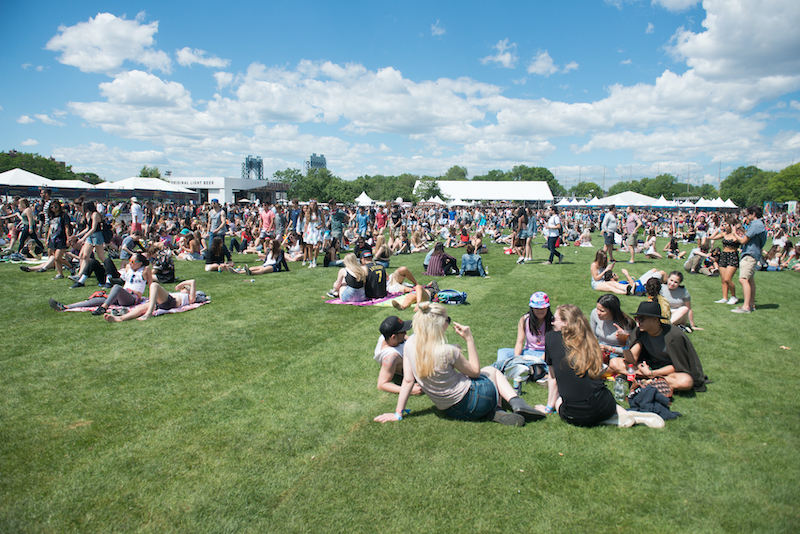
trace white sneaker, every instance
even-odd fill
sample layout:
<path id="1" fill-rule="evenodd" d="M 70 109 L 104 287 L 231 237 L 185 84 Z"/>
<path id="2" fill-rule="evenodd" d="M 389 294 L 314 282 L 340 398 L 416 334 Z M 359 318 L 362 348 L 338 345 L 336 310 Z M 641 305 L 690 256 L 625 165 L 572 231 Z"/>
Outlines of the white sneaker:
<path id="1" fill-rule="evenodd" d="M 306 266 L 306 260 L 303 260 L 302 262 L 302 266 Z"/>
<path id="2" fill-rule="evenodd" d="M 724 298 L 718 299 L 720 300 L 715 301 L 715 303 L 720 304 L 726 304 L 728 303 L 728 299 Z"/>
<path id="3" fill-rule="evenodd" d="M 739 301 L 737 297 L 733 296 L 727 301 L 728 306 L 729 305 L 734 305 L 738 303 Z"/>
<path id="4" fill-rule="evenodd" d="M 657 413 L 641 412 L 635 412 L 629 411 L 628 415 L 632 416 L 635 424 L 643 424 L 651 428 L 663 428 L 665 424 L 664 420 Z"/>

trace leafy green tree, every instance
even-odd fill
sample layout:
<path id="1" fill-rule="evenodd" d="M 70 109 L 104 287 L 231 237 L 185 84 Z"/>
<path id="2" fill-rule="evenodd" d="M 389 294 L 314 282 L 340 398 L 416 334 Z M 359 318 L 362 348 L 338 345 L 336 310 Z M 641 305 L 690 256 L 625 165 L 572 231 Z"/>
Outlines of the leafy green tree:
<path id="1" fill-rule="evenodd" d="M 462 166 L 452 166 L 441 179 L 443 180 L 450 181 L 466 180 L 468 175 L 467 168 Z"/>
<path id="2" fill-rule="evenodd" d="M 541 167 L 528 167 L 524 165 L 519 165 L 512 168 L 508 175 L 511 180 L 516 181 L 543 181 L 547 182 L 554 196 L 565 196 L 566 190 L 556 179 L 549 169 Z"/>
<path id="3" fill-rule="evenodd" d="M 506 172 L 499 170 L 491 170 L 485 175 L 475 176 L 471 179 L 474 181 L 510 181 L 511 177 Z"/>
<path id="4" fill-rule="evenodd" d="M 621 181 L 616 183 L 610 187 L 608 191 L 608 195 L 611 196 L 624 192 L 629 191 L 639 192 L 640 186 L 639 182 L 634 180 L 630 182 L 625 181 Z"/>
<path id="5" fill-rule="evenodd" d="M 141 170 L 139 176 L 142 177 L 162 178 L 159 168 L 156 166 L 150 167 L 144 166 Z"/>
<path id="6" fill-rule="evenodd" d="M 74 179 L 83 180 L 94 184 L 101 183 L 103 180 L 93 173 L 73 173 L 71 166 L 67 165 L 63 162 L 60 162 L 51 157 L 47 158 L 34 153 L 24 153 L 12 151 L 10 152 L 0 152 L 0 172 L 18 168 L 52 180 L 70 180 Z"/>
<path id="7" fill-rule="evenodd" d="M 593 182 L 582 182 L 570 188 L 569 193 L 570 196 L 581 197 L 602 196 L 602 188 L 597 184 Z"/>
<path id="8" fill-rule="evenodd" d="M 730 198 L 733 202 L 739 206 L 747 206 L 749 193 L 746 185 L 751 181 L 753 177 L 762 172 L 761 170 L 754 166 L 747 167 L 740 167 L 730 173 L 726 179 L 722 180 L 720 187 L 720 196 L 725 199 Z"/>
<path id="9" fill-rule="evenodd" d="M 436 180 L 426 176 L 420 182 L 419 186 L 414 194 L 421 200 L 427 200 L 438 195 L 443 200 L 448 200 L 440 189 Z"/>
<path id="10" fill-rule="evenodd" d="M 790 200 L 800 200 L 800 162 L 785 168 L 770 178 L 769 185 L 770 192 L 773 196 L 772 200 L 783 202 Z"/>

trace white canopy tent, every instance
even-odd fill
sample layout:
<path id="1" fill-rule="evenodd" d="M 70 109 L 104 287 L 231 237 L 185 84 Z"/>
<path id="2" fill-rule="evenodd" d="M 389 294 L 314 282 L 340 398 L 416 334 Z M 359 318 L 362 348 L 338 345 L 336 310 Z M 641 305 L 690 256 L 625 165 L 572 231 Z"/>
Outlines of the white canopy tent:
<path id="1" fill-rule="evenodd" d="M 375 202 L 365 193 L 367 192 L 362 191 L 362 192 L 356 199 L 357 204 L 360 206 L 369 206 L 373 204 Z"/>
<path id="2" fill-rule="evenodd" d="M 54 181 L 24 170 L 17 168 L 0 173 L 0 185 L 12 186 L 35 187 L 58 187 L 58 181 Z"/>
<path id="3" fill-rule="evenodd" d="M 655 198 L 631 191 L 626 191 L 600 200 L 601 205 L 608 206 L 612 205 L 624 207 L 630 206 L 639 207 L 647 207 L 652 205 L 656 200 Z"/>
<path id="4" fill-rule="evenodd" d="M 427 200 L 427 202 L 432 203 L 444 205 L 446 203 L 439 197 L 441 196 L 437 195 Z"/>
<path id="5" fill-rule="evenodd" d="M 724 207 L 727 208 L 734 209 L 738 208 L 738 207 L 730 198 L 724 202 Z"/>
<path id="6" fill-rule="evenodd" d="M 58 180 L 53 182 L 53 187 L 60 188 L 85 189 L 86 190 L 95 189 L 95 185 L 85 182 L 81 180 Z"/>
<path id="7" fill-rule="evenodd" d="M 160 191 L 195 194 L 192 190 L 156 178 L 142 177 L 133 177 L 114 182 L 104 182 L 96 186 L 96 189 L 125 190 L 139 190 Z"/>
<path id="8" fill-rule="evenodd" d="M 561 207 L 567 207 L 571 205 L 572 205 L 569 199 L 565 198 L 564 198 L 556 204 L 556 206 Z"/>
<path id="9" fill-rule="evenodd" d="M 479 201 L 483 200 L 492 201 L 536 201 L 553 202 L 553 195 L 547 182 L 541 181 L 440 181 L 436 182 L 441 192 L 448 197 L 456 199 Z M 417 191 L 421 183 L 417 180 L 413 191 Z"/>

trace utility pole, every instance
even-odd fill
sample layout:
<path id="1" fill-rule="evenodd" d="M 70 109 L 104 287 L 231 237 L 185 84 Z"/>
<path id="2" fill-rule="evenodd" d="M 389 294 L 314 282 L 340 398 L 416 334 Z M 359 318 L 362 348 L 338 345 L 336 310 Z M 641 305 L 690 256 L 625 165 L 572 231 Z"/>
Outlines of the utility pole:
<path id="1" fill-rule="evenodd" d="M 605 190 L 604 186 L 605 174 L 606 170 L 606 166 L 604 164 L 603 173 L 603 178 L 602 182 L 603 192 L 603 194 Z"/>

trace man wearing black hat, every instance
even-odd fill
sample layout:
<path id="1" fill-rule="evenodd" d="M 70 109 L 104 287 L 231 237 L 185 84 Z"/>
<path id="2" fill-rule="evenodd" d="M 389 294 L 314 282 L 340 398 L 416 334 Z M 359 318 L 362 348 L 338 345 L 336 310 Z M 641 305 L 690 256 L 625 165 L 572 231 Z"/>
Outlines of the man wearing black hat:
<path id="1" fill-rule="evenodd" d="M 663 377 L 674 391 L 686 390 L 705 391 L 708 378 L 704 373 L 696 351 L 688 337 L 681 329 L 661 322 L 662 317 L 659 304 L 655 302 L 642 302 L 635 314 L 637 325 L 630 338 L 630 348 L 623 351 L 624 358 L 613 358 L 608 365 L 617 374 L 626 374 L 626 366 L 630 364 L 637 366 L 636 377 L 649 378 Z"/>
<path id="2" fill-rule="evenodd" d="M 413 327 L 411 321 L 403 321 L 395 316 L 388 316 L 379 327 L 381 334 L 374 352 L 374 359 L 381 364 L 377 385 L 378 390 L 399 394 L 400 386 L 393 381 L 395 376 L 402 376 L 403 364 L 403 349 L 406 338 L 406 332 Z M 411 394 L 416 395 L 423 393 L 419 384 L 414 384 Z"/>

